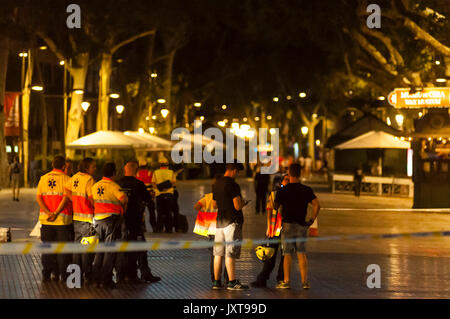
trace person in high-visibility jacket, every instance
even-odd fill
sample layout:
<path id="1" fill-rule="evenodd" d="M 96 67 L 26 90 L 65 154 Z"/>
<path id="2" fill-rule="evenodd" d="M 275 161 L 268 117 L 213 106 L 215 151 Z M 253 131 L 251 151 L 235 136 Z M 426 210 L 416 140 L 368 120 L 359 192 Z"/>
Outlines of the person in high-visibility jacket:
<path id="1" fill-rule="evenodd" d="M 92 191 L 94 202 L 94 226 L 100 242 L 110 243 L 115 241 L 121 237 L 121 224 L 123 215 L 126 209 L 128 199 L 125 193 L 120 190 L 120 187 L 113 179 L 116 174 L 116 168 L 115 164 L 110 162 L 105 164 L 103 170 L 103 179 L 93 185 Z M 114 267 L 117 253 L 96 253 L 93 265 L 93 273 L 98 285 L 109 288 L 114 288 L 115 285 L 112 279 L 112 271 Z"/>
<path id="2" fill-rule="evenodd" d="M 73 212 L 74 236 L 74 241 L 80 243 L 84 237 L 94 236 L 95 232 L 93 225 L 94 209 L 94 202 L 92 192 L 92 188 L 95 182 L 92 176 L 93 176 L 96 170 L 96 163 L 94 159 L 90 158 L 84 158 L 79 165 L 79 172 L 74 175 L 69 181 L 66 186 L 67 191 L 70 193 L 72 202 Z M 86 281 L 88 282 L 92 280 L 91 275 L 93 258 L 94 254 L 73 254 L 73 263 L 79 265 Z"/>
<path id="3" fill-rule="evenodd" d="M 215 238 L 216 228 L 217 211 L 218 211 L 216 203 L 213 199 L 213 192 L 205 194 L 194 206 L 194 209 L 198 211 L 193 232 L 201 236 L 207 237 L 209 241 L 213 242 Z M 210 269 L 210 273 L 211 281 L 214 282 L 214 259 L 213 248 L 210 246 L 209 250 L 211 254 Z M 224 272 L 224 283 L 227 284 L 229 283 L 227 272 L 225 267 Z M 217 174 L 214 179 L 214 183 L 217 178 L 222 177 L 222 174 Z"/>
<path id="4" fill-rule="evenodd" d="M 172 229 L 174 224 L 173 211 L 174 213 L 174 188 L 176 181 L 176 175 L 173 170 L 169 169 L 169 164 L 167 159 L 163 158 L 160 161 L 160 169 L 154 171 L 152 179 L 153 189 L 155 190 L 157 215 L 157 232 L 162 232 L 164 227 L 166 233 L 172 233 Z"/>
<path id="5" fill-rule="evenodd" d="M 67 242 L 73 240 L 72 214 L 71 203 L 67 192 L 64 187 L 70 178 L 63 171 L 65 167 L 65 159 L 61 156 L 56 156 L 52 162 L 53 170 L 40 178 L 37 190 L 37 201 L 40 207 L 39 220 L 41 224 L 41 238 L 42 242 Z M 55 280 L 65 281 L 68 275 L 66 271 L 71 261 L 71 255 L 67 254 L 42 254 L 41 258 L 43 267 L 42 274 L 42 282 L 49 281 L 53 275 Z"/>
<path id="6" fill-rule="evenodd" d="M 266 234 L 267 238 L 274 239 L 280 239 L 282 221 L 280 207 L 277 211 L 274 207 L 274 202 L 277 191 L 282 187 L 286 186 L 289 182 L 289 176 L 285 174 L 282 178 L 281 185 L 274 185 L 274 189 L 271 193 L 268 200 L 267 205 L 267 227 Z M 275 267 L 277 254 L 280 244 L 278 243 L 274 243 L 269 245 L 270 247 L 274 248 L 274 253 L 272 257 L 264 261 L 263 269 L 257 276 L 256 280 L 250 284 L 254 287 L 266 287 L 267 280 L 269 279 L 272 272 Z M 283 266 L 283 255 L 281 258 L 276 279 L 277 279 L 277 282 L 283 281 L 284 277 Z"/>

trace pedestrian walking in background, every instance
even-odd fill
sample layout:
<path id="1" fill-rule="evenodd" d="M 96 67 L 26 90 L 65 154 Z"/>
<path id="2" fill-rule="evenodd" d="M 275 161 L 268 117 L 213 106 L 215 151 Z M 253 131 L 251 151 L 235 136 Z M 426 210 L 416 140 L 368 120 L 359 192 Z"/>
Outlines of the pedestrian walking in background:
<path id="1" fill-rule="evenodd" d="M 222 266 L 222 260 L 225 255 L 225 264 L 229 279 L 229 282 L 226 288 L 230 290 L 239 290 L 248 289 L 248 286 L 240 283 L 235 276 L 235 260 L 240 258 L 241 246 L 237 244 L 230 244 L 230 242 L 243 241 L 242 229 L 244 220 L 243 216 L 242 209 L 246 204 L 242 198 L 240 187 L 235 181 L 240 171 L 245 167 L 240 163 L 236 161 L 235 162 L 226 164 L 226 171 L 223 177 L 217 179 L 213 186 L 213 199 L 215 200 L 218 211 L 216 228 L 215 243 L 221 243 L 223 244 L 214 246 L 214 274 L 215 280 L 211 289 L 222 289 L 223 287 L 220 279 Z M 229 243 L 224 246 L 223 242 Z"/>
<path id="2" fill-rule="evenodd" d="M 302 286 L 305 290 L 310 288 L 307 271 L 308 272 L 305 241 L 307 237 L 307 233 L 309 226 L 313 224 L 318 215 L 320 207 L 319 202 L 312 189 L 300 183 L 301 168 L 299 164 L 292 164 L 289 168 L 289 184 L 278 191 L 275 198 L 275 210 L 281 206 L 282 222 L 281 241 L 282 253 L 284 257 L 283 265 L 284 275 L 284 281 L 277 284 L 276 288 L 290 288 L 290 273 L 293 255 L 297 254 L 298 261 L 302 282 Z M 313 205 L 313 212 L 310 220 L 306 221 L 308 203 Z M 293 239 L 299 239 L 298 241 L 292 242 Z"/>
<path id="3" fill-rule="evenodd" d="M 160 168 L 153 173 L 152 179 L 153 189 L 155 189 L 157 217 L 156 226 L 157 232 L 162 232 L 164 227 L 166 233 L 172 233 L 172 229 L 174 225 L 173 211 L 174 205 L 174 187 L 176 183 L 176 176 L 174 172 L 169 169 L 169 164 L 167 159 L 161 157 L 160 162 Z"/>
<path id="4" fill-rule="evenodd" d="M 151 201 L 147 204 L 147 209 L 149 213 L 149 222 L 152 228 L 152 232 L 156 232 L 157 227 L 156 216 L 155 193 L 152 184 L 152 180 L 153 172 L 149 169 L 147 161 L 139 161 L 139 168 L 137 173 L 136 178 L 144 183 L 151 197 Z"/>
<path id="5" fill-rule="evenodd" d="M 201 236 L 207 237 L 210 242 L 214 241 L 216 230 L 217 212 L 217 208 L 216 203 L 213 199 L 213 192 L 205 194 L 194 206 L 194 209 L 198 212 L 193 232 Z M 211 254 L 210 269 L 210 275 L 213 285 L 215 280 L 214 273 L 214 260 L 213 247 L 209 248 Z M 224 274 L 224 283 L 226 286 L 229 282 L 227 273 L 225 267 Z M 214 182 L 223 175 L 219 174 L 214 177 Z"/>
<path id="6" fill-rule="evenodd" d="M 254 184 L 256 195 L 256 209 L 255 214 L 260 214 L 258 213 L 264 214 L 266 207 L 268 189 L 270 182 L 270 175 L 268 174 L 262 174 L 261 171 L 261 167 L 259 166 L 255 175 L 254 180 Z"/>
<path id="7" fill-rule="evenodd" d="M 122 191 L 126 193 L 128 198 L 128 202 L 121 230 L 121 241 L 138 241 L 138 237 L 142 236 L 140 241 L 145 241 L 144 233 L 143 229 L 145 225 L 144 215 L 145 207 L 148 206 L 152 199 L 144 183 L 136 178 L 139 164 L 135 161 L 130 161 L 125 164 L 124 171 L 125 176 L 117 181 L 120 186 Z M 142 281 L 153 282 L 159 281 L 161 278 L 153 276 L 147 262 L 147 251 L 141 251 L 137 252 L 133 252 L 119 253 L 116 265 L 118 283 L 126 280 L 131 283 L 137 283 Z M 139 278 L 137 273 L 138 259 L 140 259 L 139 266 L 140 266 L 141 278 Z"/>
<path id="8" fill-rule="evenodd" d="M 354 192 L 356 197 L 359 197 L 360 195 L 362 185 L 363 175 L 362 165 L 360 163 L 358 167 L 358 168 L 355 169 L 354 174 Z"/>
<path id="9" fill-rule="evenodd" d="M 11 184 L 13 195 L 13 201 L 19 201 L 20 183 L 20 178 L 22 171 L 22 165 L 20 164 L 19 157 L 15 156 L 12 163 L 10 164 L 9 169 L 9 173 Z"/>
<path id="10" fill-rule="evenodd" d="M 71 198 L 73 213 L 74 239 L 76 243 L 82 242 L 83 238 L 90 237 L 95 235 L 95 230 L 93 225 L 94 211 L 94 203 L 92 191 L 92 188 L 95 182 L 93 176 L 96 170 L 96 163 L 94 159 L 90 158 L 84 158 L 79 164 L 78 168 L 79 172 L 72 176 L 66 185 L 66 189 Z M 83 254 L 73 254 L 73 263 L 80 266 L 83 278 L 86 284 L 92 282 L 92 265 L 95 254 L 85 253 Z"/>
<path id="11" fill-rule="evenodd" d="M 115 164 L 110 162 L 105 164 L 103 170 L 103 178 L 92 186 L 92 191 L 94 202 L 94 222 L 96 233 L 99 238 L 99 242 L 111 243 L 120 238 L 120 227 L 123 215 L 126 210 L 128 200 L 126 194 L 120 190 L 120 187 L 113 179 L 116 174 L 116 168 Z M 98 252 L 95 256 L 93 264 L 93 273 L 98 285 L 109 288 L 114 288 L 115 285 L 112 279 L 112 271 L 114 267 L 117 253 L 102 253 Z"/>
<path id="12" fill-rule="evenodd" d="M 70 177 L 74 176 L 73 175 L 73 161 L 69 159 L 66 159 L 66 163 L 64 171 L 64 173 Z"/>
<path id="13" fill-rule="evenodd" d="M 63 171 L 65 167 L 65 159 L 61 156 L 56 156 L 53 160 L 52 164 L 53 170 L 40 178 L 37 190 L 37 199 L 40 209 L 39 220 L 41 224 L 41 239 L 43 243 L 50 242 L 62 242 L 73 241 L 72 212 L 70 201 L 70 196 L 64 188 L 70 179 Z M 65 281 L 67 277 L 66 269 L 71 262 L 71 254 L 42 254 L 42 282 L 50 281 L 52 275 L 55 280 Z"/>
<path id="14" fill-rule="evenodd" d="M 289 175 L 284 175 L 280 184 L 275 186 L 269 197 L 267 205 L 267 222 L 266 237 L 269 239 L 280 239 L 282 223 L 281 208 L 275 210 L 275 203 L 274 203 L 277 192 L 289 183 Z M 268 246 L 274 249 L 274 253 L 272 257 L 264 261 L 263 268 L 261 272 L 257 276 L 256 280 L 250 284 L 254 287 L 265 288 L 272 272 L 275 267 L 277 254 L 279 249 L 280 243 L 273 243 Z M 278 283 L 284 280 L 283 263 L 284 258 L 281 256 L 280 262 L 276 279 Z"/>

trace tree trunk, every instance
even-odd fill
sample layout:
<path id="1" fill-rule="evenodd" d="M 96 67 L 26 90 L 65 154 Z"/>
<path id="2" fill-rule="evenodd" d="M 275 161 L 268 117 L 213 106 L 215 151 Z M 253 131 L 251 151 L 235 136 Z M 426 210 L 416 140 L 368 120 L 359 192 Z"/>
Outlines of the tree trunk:
<path id="1" fill-rule="evenodd" d="M 112 68 L 112 53 L 104 53 L 103 52 L 101 62 L 99 88 L 99 95 L 97 121 L 97 130 L 108 130 L 109 96 L 110 83 Z"/>
<path id="2" fill-rule="evenodd" d="M 28 181 L 29 159 L 29 131 L 28 133 L 29 125 L 29 119 L 30 103 L 31 91 L 32 77 L 34 61 L 34 53 L 30 49 L 28 56 L 28 65 L 26 73 L 23 91 L 22 96 L 22 137 L 23 159 L 23 165 L 24 181 L 25 187 L 28 187 Z"/>
<path id="3" fill-rule="evenodd" d="M 8 63 L 9 45 L 9 39 L 0 35 L 0 187 L 6 187 L 8 182 L 8 163 L 6 151 L 6 140 L 4 135 L 5 113 L 4 107 L 4 103 L 6 80 L 6 75 Z"/>
<path id="4" fill-rule="evenodd" d="M 43 158 L 42 165 L 42 169 L 44 172 L 47 171 L 47 167 L 48 145 L 48 125 L 47 108 L 45 99 L 44 94 L 40 93 L 39 95 L 41 107 L 42 109 L 42 133 L 41 148 L 42 160 Z M 40 64 L 36 63 L 37 70 L 38 76 L 40 83 L 44 83 L 43 81 Z"/>
<path id="5" fill-rule="evenodd" d="M 164 128 L 166 134 L 170 134 L 172 121 L 173 121 L 173 117 L 176 117 L 176 112 L 171 103 L 172 78 L 173 71 L 173 67 L 175 55 L 175 50 L 171 51 L 167 60 L 166 69 L 163 85 L 164 89 L 164 94 L 166 101 L 166 107 L 170 112 L 168 118 L 165 119 L 165 126 L 164 124 L 165 130 Z"/>
<path id="6" fill-rule="evenodd" d="M 80 127 L 83 120 L 83 112 L 81 106 L 83 99 L 84 94 L 76 94 L 72 92 L 76 89 L 84 90 L 86 77 L 88 69 L 89 59 L 89 53 L 81 53 L 76 56 L 74 66 L 70 69 L 70 73 L 73 78 L 73 84 L 71 97 L 71 104 L 68 115 L 68 118 L 65 143 L 66 145 L 74 141 L 79 137 Z M 66 157 L 70 158 L 74 157 L 75 151 L 70 149 L 66 149 Z"/>

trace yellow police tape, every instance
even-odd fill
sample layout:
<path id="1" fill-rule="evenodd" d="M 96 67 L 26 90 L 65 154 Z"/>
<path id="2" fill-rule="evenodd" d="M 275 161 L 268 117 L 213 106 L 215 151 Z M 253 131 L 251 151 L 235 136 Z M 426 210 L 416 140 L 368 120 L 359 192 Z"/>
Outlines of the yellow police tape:
<path id="1" fill-rule="evenodd" d="M 280 239 L 245 239 L 241 241 L 225 242 L 217 242 L 202 240 L 183 240 L 179 241 L 167 240 L 151 240 L 144 242 L 126 242 L 120 241 L 108 243 L 101 242 L 87 245 L 71 242 L 53 242 L 37 243 L 31 242 L 9 243 L 4 243 L 0 244 L 0 255 L 16 255 L 20 254 L 24 255 L 33 253 L 54 254 L 88 253 L 105 252 L 125 252 L 136 251 L 159 250 L 188 249 L 194 249 L 207 248 L 229 244 L 240 245 L 246 249 L 251 249 L 255 246 L 265 244 L 279 243 Z M 291 238 L 286 240 L 286 242 L 301 242 L 343 240 L 358 240 L 381 239 L 433 237 L 437 237 L 450 236 L 450 231 L 436 231 L 432 232 L 399 233 L 395 234 L 364 234 L 301 238 Z"/>

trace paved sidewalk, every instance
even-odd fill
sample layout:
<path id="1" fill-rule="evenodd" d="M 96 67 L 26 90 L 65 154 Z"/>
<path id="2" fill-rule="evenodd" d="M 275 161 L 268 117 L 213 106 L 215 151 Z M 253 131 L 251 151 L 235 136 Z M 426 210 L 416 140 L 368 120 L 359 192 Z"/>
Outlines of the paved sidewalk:
<path id="1" fill-rule="evenodd" d="M 303 291 L 299 284 L 299 271 L 294 263 L 291 290 L 275 290 L 275 279 L 271 278 L 266 289 L 251 289 L 243 292 L 215 291 L 210 290 L 209 269 L 209 253 L 207 249 L 153 251 L 148 253 L 149 263 L 154 274 L 163 277 L 162 281 L 154 284 L 124 285 L 115 290 L 108 290 L 92 288 L 70 289 L 63 283 L 41 283 L 41 269 L 40 256 L 34 255 L 0 256 L 0 298 L 79 298 L 83 299 L 100 298 L 131 298 L 135 299 L 150 298 L 200 298 L 204 299 L 229 298 L 260 298 L 264 299 L 283 298 L 450 298 L 450 239 L 433 237 L 344 241 L 312 242 L 307 245 L 309 260 L 311 290 Z M 319 216 L 319 230 L 321 236 L 341 234 L 376 233 L 396 233 L 422 231 L 440 231 L 450 229 L 450 214 L 399 212 L 383 212 L 365 211 L 364 208 L 411 208 L 411 199 L 368 197 L 356 198 L 350 195 L 338 195 L 326 193 L 317 193 L 323 207 L 346 207 L 359 209 L 354 211 L 328 211 L 324 208 Z M 35 189 L 26 189 L 21 192 L 21 202 L 13 202 L 8 191 L 0 190 L 0 226 L 13 226 L 13 241 L 31 240 L 27 237 L 37 219 L 37 205 L 35 201 Z M 179 183 L 181 212 L 189 217 L 190 231 L 185 234 L 146 234 L 149 239 L 168 239 L 175 240 L 191 239 L 203 240 L 192 232 L 196 213 L 191 207 L 202 195 L 210 190 L 210 181 L 188 181 Z M 253 200 L 245 210 L 244 238 L 263 238 L 265 230 L 265 216 L 254 214 L 254 195 L 251 183 L 245 179 L 239 180 L 244 198 Z M 256 257 L 253 250 L 244 249 L 242 257 L 237 263 L 237 276 L 243 283 L 251 283 L 263 265 Z M 369 289 L 366 285 L 367 274 L 366 269 L 369 264 L 378 264 L 381 269 L 381 289 Z"/>

